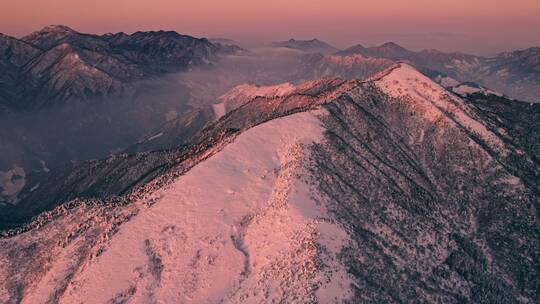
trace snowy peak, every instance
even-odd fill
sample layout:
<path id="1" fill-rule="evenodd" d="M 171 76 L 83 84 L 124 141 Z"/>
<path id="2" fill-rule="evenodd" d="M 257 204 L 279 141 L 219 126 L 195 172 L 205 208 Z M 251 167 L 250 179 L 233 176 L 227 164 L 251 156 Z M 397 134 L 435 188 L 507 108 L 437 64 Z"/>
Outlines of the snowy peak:
<path id="1" fill-rule="evenodd" d="M 398 67 L 393 69 L 381 78 L 375 81 L 378 87 L 389 95 L 406 103 L 415 111 L 416 116 L 421 117 L 431 122 L 444 121 L 448 124 L 466 130 L 475 137 L 475 139 L 502 156 L 507 157 L 508 151 L 504 143 L 498 134 L 490 129 L 488 125 L 478 121 L 478 117 L 474 115 L 465 101 L 445 89 L 409 65 L 401 62 Z"/>
<path id="2" fill-rule="evenodd" d="M 129 35 L 123 32 L 120 32 L 116 33 L 108 33 L 101 36 L 104 39 L 110 42 L 111 43 L 118 44 L 127 40 L 128 38 L 129 40 Z"/>
<path id="3" fill-rule="evenodd" d="M 71 36 L 76 36 L 81 34 L 66 26 L 60 25 L 49 25 L 38 31 L 31 33 L 21 39 L 36 46 L 42 49 L 49 49 L 62 40 L 67 39 Z"/>
<path id="4" fill-rule="evenodd" d="M 494 89 L 503 93 L 513 98 L 534 102 L 540 102 L 540 85 L 540 51 L 540 47 L 534 47 L 523 50 L 503 53 L 495 57 L 486 59 L 478 73 L 480 75 L 474 75 L 473 81 Z"/>
<path id="5" fill-rule="evenodd" d="M 392 42 L 387 42 L 376 48 L 381 49 L 383 49 L 390 50 L 394 52 L 408 53 L 410 51 L 401 46 L 396 43 Z"/>

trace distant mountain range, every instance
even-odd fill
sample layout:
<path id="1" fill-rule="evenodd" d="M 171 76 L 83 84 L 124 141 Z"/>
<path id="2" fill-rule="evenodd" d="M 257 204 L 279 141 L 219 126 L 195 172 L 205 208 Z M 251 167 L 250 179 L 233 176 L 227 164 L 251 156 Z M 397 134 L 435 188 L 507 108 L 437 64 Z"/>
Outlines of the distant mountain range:
<path id="1" fill-rule="evenodd" d="M 326 55 L 317 53 L 315 54 L 309 54 L 302 56 L 299 60 L 299 66 L 297 70 L 298 79 L 307 80 L 332 77 L 337 77 L 345 79 L 353 79 L 364 80 L 394 65 L 394 61 L 386 58 L 369 57 L 358 54 L 348 55 L 350 56 Z"/>
<path id="2" fill-rule="evenodd" d="M 46 108 L 67 104 L 75 100 L 90 100 L 108 98 L 122 98 L 136 94 L 137 83 L 170 73 L 186 71 L 195 67 L 214 64 L 222 55 L 233 54 L 249 55 L 234 42 L 228 39 L 200 39 L 169 31 L 139 32 L 130 35 L 123 33 L 97 35 L 80 33 L 66 26 L 55 25 L 46 27 L 19 39 L 0 34 L 0 66 L 4 72 L 0 77 L 0 115 L 4 113 Z M 271 43 L 272 47 L 298 50 L 308 54 L 300 62 L 301 71 L 290 74 L 289 81 L 315 79 L 319 76 L 337 76 L 349 79 L 360 78 L 368 73 L 357 73 L 359 64 L 352 64 L 349 71 L 337 58 L 319 56 L 320 62 L 315 64 L 315 54 L 345 56 L 350 63 L 352 56 L 360 55 L 367 58 L 380 58 L 395 61 L 405 60 L 412 63 L 421 71 L 435 71 L 449 76 L 461 82 L 474 82 L 517 99 L 537 102 L 540 95 L 540 48 L 530 48 L 526 50 L 503 53 L 491 58 L 459 53 L 447 53 L 435 50 L 412 51 L 391 42 L 374 47 L 356 45 L 342 51 L 319 39 L 305 40 L 290 40 Z"/>
<path id="3" fill-rule="evenodd" d="M 292 49 L 299 50 L 305 52 L 312 53 L 331 54 L 339 51 L 338 49 L 325 42 L 318 39 L 307 40 L 303 40 L 289 39 L 291 40 L 275 42 L 271 43 L 271 47 L 279 47 Z"/>
<path id="4" fill-rule="evenodd" d="M 274 42 L 270 45 L 274 47 L 292 49 L 301 51 L 309 55 L 316 54 L 344 56 L 360 55 L 369 58 L 379 58 L 391 60 L 395 62 L 406 61 L 413 64 L 428 76 L 437 72 L 451 77 L 461 82 L 473 82 L 504 94 L 515 99 L 536 102 L 540 102 L 540 47 L 532 47 L 528 49 L 502 53 L 494 57 L 485 57 L 456 52 L 444 52 L 433 49 L 418 51 L 412 51 L 390 41 L 379 46 L 368 47 L 358 44 L 344 50 L 340 50 L 318 39 L 308 40 L 299 40 L 291 39 L 287 41 Z M 354 77 L 355 73 L 351 71 L 350 73 L 341 73 L 334 76 L 349 75 Z M 335 68 L 331 68 L 323 74 L 330 75 Z M 318 57 L 328 63 L 328 58 Z"/>
<path id="5" fill-rule="evenodd" d="M 130 35 L 123 33 L 99 35 L 83 34 L 65 26 L 47 26 L 41 30 L 30 34 L 20 39 L 0 34 L 0 64 L 6 72 L 0 78 L 0 108 L 3 112 L 43 108 L 52 105 L 62 105 L 74 100 L 85 100 L 132 95 L 137 89 L 133 82 L 173 72 L 185 71 L 197 66 L 211 64 L 221 55 L 229 54 L 241 50 L 238 46 L 213 43 L 206 39 L 201 39 L 179 34 L 171 31 L 139 32 Z"/>
<path id="6" fill-rule="evenodd" d="M 389 42 L 376 47 L 365 47 L 359 44 L 351 47 L 342 51 L 337 52 L 336 55 L 346 55 L 361 54 L 365 56 L 374 57 L 378 57 L 392 59 L 396 59 L 405 57 L 413 53 L 393 42 Z"/>
<path id="7" fill-rule="evenodd" d="M 540 47 L 532 47 L 528 49 L 502 53 L 494 57 L 489 58 L 455 52 L 447 53 L 436 50 L 425 50 L 417 52 L 408 50 L 394 43 L 390 42 L 376 47 L 365 47 L 357 45 L 336 53 L 338 55 L 346 56 L 357 54 L 365 56 L 395 60 L 403 60 L 411 62 L 419 69 L 437 71 L 445 74 L 462 82 L 474 82 L 505 94 L 515 99 L 540 102 Z"/>

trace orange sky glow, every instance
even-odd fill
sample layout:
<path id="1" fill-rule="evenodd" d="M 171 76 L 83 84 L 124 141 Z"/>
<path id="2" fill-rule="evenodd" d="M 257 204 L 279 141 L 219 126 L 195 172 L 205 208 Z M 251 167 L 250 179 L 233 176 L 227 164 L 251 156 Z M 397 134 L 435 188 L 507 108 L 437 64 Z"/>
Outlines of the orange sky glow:
<path id="1" fill-rule="evenodd" d="M 413 49 L 433 47 L 445 50 L 458 50 L 479 53 L 491 53 L 507 49 L 521 48 L 540 44 L 540 0 L 330 0 L 195 0 L 95 0 L 91 1 L 75 0 L 0 0 L 0 32 L 16 36 L 21 36 L 49 24 L 63 24 L 83 32 L 102 33 L 109 32 L 166 29 L 196 36 L 213 37 L 224 37 L 245 41 L 255 41 L 259 42 L 292 38 L 320 38 L 341 47 L 359 43 L 371 45 L 391 40 Z"/>

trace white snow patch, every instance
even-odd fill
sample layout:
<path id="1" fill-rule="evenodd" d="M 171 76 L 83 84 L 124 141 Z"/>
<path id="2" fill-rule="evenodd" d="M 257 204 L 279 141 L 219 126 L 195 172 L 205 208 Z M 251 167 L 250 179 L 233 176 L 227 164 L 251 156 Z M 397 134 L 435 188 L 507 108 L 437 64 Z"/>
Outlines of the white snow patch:
<path id="1" fill-rule="evenodd" d="M 502 93 L 498 92 L 482 87 L 475 87 L 465 84 L 461 84 L 457 86 L 455 86 L 452 90 L 453 92 L 460 95 L 465 96 L 470 94 L 481 93 L 485 95 L 495 95 L 500 97 L 504 96 Z"/>
<path id="2" fill-rule="evenodd" d="M 51 171 L 50 170 L 47 166 L 45 161 L 43 160 L 41 160 L 39 161 L 42 167 L 42 170 L 47 173 Z"/>
<path id="3" fill-rule="evenodd" d="M 227 100 L 234 99 L 240 97 L 245 97 L 252 98 L 260 96 L 271 97 L 278 97 L 287 95 L 293 92 L 297 88 L 291 83 L 285 83 L 273 86 L 260 86 L 248 84 L 242 84 L 237 86 L 232 89 L 227 93 L 218 98 L 226 101 Z"/>
<path id="4" fill-rule="evenodd" d="M 170 121 L 174 120 L 178 117 L 178 113 L 176 111 L 172 110 L 168 111 L 165 115 L 165 117 L 166 121 Z"/>
<path id="5" fill-rule="evenodd" d="M 30 192 L 32 192 L 38 189 L 40 185 L 40 183 L 37 183 L 37 184 L 33 186 L 30 190 Z"/>
<path id="6" fill-rule="evenodd" d="M 464 95 L 477 93 L 481 93 L 483 89 L 474 87 L 467 85 L 463 84 L 458 86 L 457 86 L 452 89 L 453 91 L 454 92 L 460 95 Z"/>
<path id="7" fill-rule="evenodd" d="M 220 103 L 214 104 L 212 105 L 215 116 L 215 119 L 218 120 L 226 114 L 225 103 L 226 102 L 222 102 Z"/>
<path id="8" fill-rule="evenodd" d="M 163 135 L 163 132 L 161 132 L 159 133 L 154 135 L 148 138 L 147 141 L 151 141 L 160 137 Z"/>
<path id="9" fill-rule="evenodd" d="M 436 82 L 440 84 L 444 87 L 452 87 L 456 86 L 460 84 L 457 80 L 453 78 L 448 76 L 442 77 L 440 75 L 436 77 Z"/>

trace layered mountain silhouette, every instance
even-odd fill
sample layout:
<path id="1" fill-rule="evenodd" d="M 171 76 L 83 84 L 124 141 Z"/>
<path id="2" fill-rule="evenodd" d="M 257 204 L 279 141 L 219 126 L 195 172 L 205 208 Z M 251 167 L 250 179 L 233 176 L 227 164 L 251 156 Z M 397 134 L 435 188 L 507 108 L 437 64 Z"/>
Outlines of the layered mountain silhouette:
<path id="1" fill-rule="evenodd" d="M 280 41 L 271 43 L 271 47 L 277 47 L 293 49 L 309 53 L 331 54 L 339 51 L 338 49 L 325 42 L 315 38 L 310 40 L 304 40 L 290 39 L 286 41 Z"/>
<path id="2" fill-rule="evenodd" d="M 399 63 L 364 81 L 328 79 L 269 87 L 241 86 L 228 93 L 213 108 L 214 120 L 192 134 L 182 147 L 169 146 L 168 150 L 121 154 L 53 172 L 46 181 L 28 185 L 31 189 L 18 205 L 1 208 L 3 227 L 20 227 L 4 232 L 0 248 L 1 300 L 7 304 L 41 299 L 63 303 L 94 301 L 101 302 L 204 301 L 229 303 L 262 302 L 449 302 L 537 302 L 540 298 L 538 290 L 540 239 L 538 211 L 540 207 L 540 162 L 537 156 L 540 140 L 540 106 L 481 92 L 457 96 L 405 63 Z"/>
<path id="3" fill-rule="evenodd" d="M 235 46 L 212 43 L 206 39 L 200 39 L 179 34 L 171 31 L 139 32 L 129 35 L 124 33 L 97 35 L 80 33 L 68 27 L 53 25 L 19 39 L 4 35 L 0 36 L 0 64 L 6 67 L 8 74 L 2 77 L 1 106 L 4 111 L 27 111 L 31 109 L 44 108 L 56 105 L 63 105 L 71 102 L 115 97 L 132 96 L 136 91 L 136 81 L 150 78 L 173 72 L 184 71 L 200 65 L 206 65 L 212 63 L 221 55 L 233 53 L 241 49 Z"/>
<path id="4" fill-rule="evenodd" d="M 434 70 L 454 78 L 462 82 L 474 82 L 505 94 L 516 99 L 538 102 L 540 94 L 540 48 L 534 47 L 528 49 L 502 53 L 494 57 L 489 58 L 456 52 L 452 53 L 447 53 L 436 50 L 424 50 L 417 52 L 408 50 L 394 43 L 390 42 L 376 47 L 365 47 L 357 45 L 337 53 L 338 55 L 347 56 L 354 54 L 359 54 L 365 56 L 398 60 L 406 60 L 414 64 L 421 71 L 427 70 L 428 74 Z"/>
<path id="5" fill-rule="evenodd" d="M 356 45 L 342 51 L 335 53 L 338 55 L 344 55 L 361 54 L 365 56 L 374 57 L 379 57 L 393 59 L 397 59 L 406 57 L 414 53 L 402 47 L 395 43 L 391 42 L 386 43 L 376 47 L 365 47 L 361 45 Z"/>

